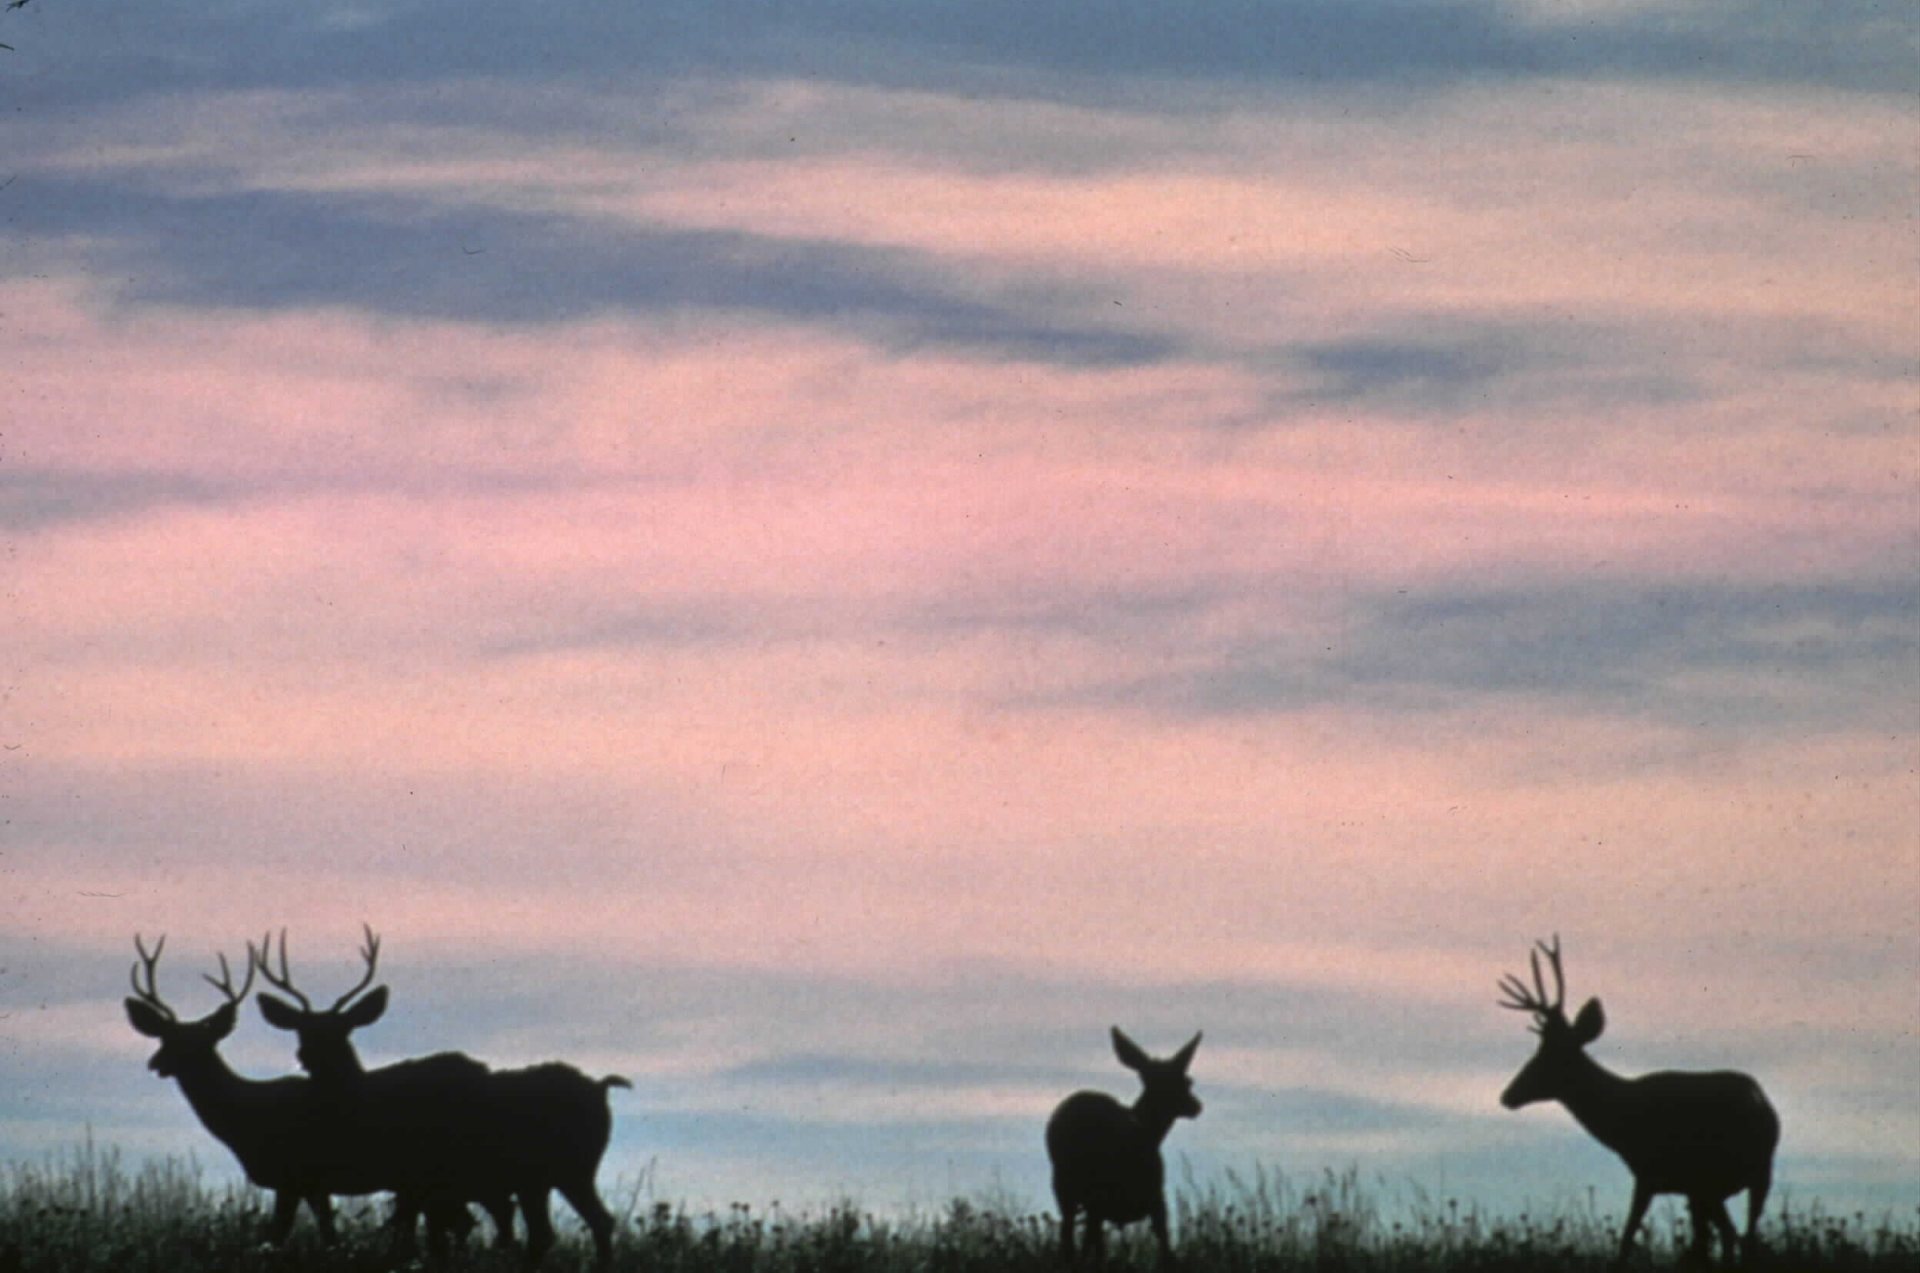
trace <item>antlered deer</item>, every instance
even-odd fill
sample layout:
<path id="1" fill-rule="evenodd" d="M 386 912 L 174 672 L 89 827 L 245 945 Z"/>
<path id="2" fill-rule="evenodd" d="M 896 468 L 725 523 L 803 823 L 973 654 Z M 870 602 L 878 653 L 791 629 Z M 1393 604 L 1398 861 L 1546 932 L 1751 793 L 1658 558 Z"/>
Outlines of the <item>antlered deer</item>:
<path id="1" fill-rule="evenodd" d="M 461 1053 L 441 1053 L 367 1071 L 350 1039 L 352 1032 L 381 1018 L 388 1003 L 386 986 L 367 989 L 376 973 L 379 941 L 368 926 L 361 954 L 366 969 L 360 981 L 326 1009 L 318 1009 L 291 981 L 283 930 L 277 970 L 270 963 L 271 948 L 261 949 L 256 962 L 268 983 L 298 1001 L 298 1005 L 264 993 L 257 998 L 265 1020 L 298 1036 L 297 1060 L 340 1111 L 342 1125 L 363 1151 L 398 1162 L 417 1160 L 423 1152 L 437 1161 L 457 1159 L 461 1187 L 474 1197 L 517 1197 L 527 1227 L 528 1263 L 537 1265 L 554 1241 L 548 1195 L 557 1188 L 589 1227 L 601 1266 L 611 1262 L 614 1221 L 597 1193 L 595 1175 L 612 1133 L 608 1089 L 631 1086 L 622 1076 L 592 1080 L 573 1067 L 555 1062 L 519 1069 L 495 1070 Z M 510 1211 L 504 1224 L 495 1212 L 501 1243 L 511 1242 Z"/>
<path id="2" fill-rule="evenodd" d="M 1707 1259 L 1710 1229 L 1719 1233 L 1723 1255 L 1733 1257 L 1737 1247 L 1750 1257 L 1757 1242 L 1757 1223 L 1770 1189 L 1773 1157 L 1780 1133 L 1779 1119 L 1757 1081 L 1742 1072 L 1662 1072 L 1628 1078 L 1610 1072 L 1583 1050 L 1604 1030 L 1604 1014 L 1598 998 L 1589 999 L 1570 1024 L 1564 1012 L 1564 980 L 1558 936 L 1550 945 L 1539 942 L 1531 953 L 1532 990 L 1512 974 L 1501 978 L 1502 1007 L 1532 1013 L 1540 1040 L 1536 1054 L 1515 1076 L 1500 1098 L 1509 1110 L 1542 1100 L 1559 1101 L 1589 1133 L 1625 1160 L 1635 1178 L 1632 1197 L 1619 1245 L 1618 1260 L 1624 1264 L 1652 1196 L 1668 1192 L 1686 1196 L 1691 1216 L 1693 1258 Z M 1747 1232 L 1741 1245 L 1726 1207 L 1726 1198 L 1747 1191 Z M 1549 1001 L 1541 969 L 1544 954 L 1556 987 Z"/>
<path id="3" fill-rule="evenodd" d="M 1079 1091 L 1062 1100 L 1046 1124 L 1046 1144 L 1052 1169 L 1052 1186 L 1059 1212 L 1062 1257 L 1070 1262 L 1074 1257 L 1074 1228 L 1078 1214 L 1086 1216 L 1086 1249 L 1098 1259 L 1105 1258 L 1105 1222 L 1123 1226 L 1148 1218 L 1163 1262 L 1171 1261 L 1161 1145 L 1176 1118 L 1196 1118 L 1203 1110 L 1186 1071 L 1201 1040 L 1199 1033 L 1168 1060 L 1152 1058 L 1116 1026 L 1110 1031 L 1117 1059 L 1140 1076 L 1144 1089 L 1130 1108 L 1103 1092 Z"/>
<path id="4" fill-rule="evenodd" d="M 247 979 L 236 990 L 224 955 L 220 956 L 221 978 L 202 974 L 226 999 L 218 1009 L 199 1020 L 182 1022 L 157 992 L 157 964 L 165 946 L 164 936 L 150 953 L 136 935 L 137 962 L 130 973 L 134 995 L 124 1001 L 129 1021 L 138 1033 L 161 1041 L 148 1066 L 160 1077 L 174 1079 L 204 1127 L 233 1152 L 251 1182 L 276 1194 L 267 1236 L 275 1245 L 286 1240 L 303 1200 L 324 1238 L 334 1239 L 331 1196 L 383 1192 L 394 1186 L 349 1163 L 341 1162 L 321 1148 L 324 1128 L 317 1118 L 312 1081 L 295 1076 L 259 1081 L 237 1075 L 219 1054 L 218 1047 L 236 1025 L 237 1008 L 252 986 L 256 956 L 249 942 Z M 470 1222 L 463 1205 L 437 1198 L 429 1209 L 432 1226 Z"/>

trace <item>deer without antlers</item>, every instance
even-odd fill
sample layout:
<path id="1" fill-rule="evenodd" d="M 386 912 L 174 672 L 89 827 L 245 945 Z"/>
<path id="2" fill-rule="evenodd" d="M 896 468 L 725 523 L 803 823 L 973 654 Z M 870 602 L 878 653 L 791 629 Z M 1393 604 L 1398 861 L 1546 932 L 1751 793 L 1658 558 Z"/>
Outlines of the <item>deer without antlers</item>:
<path id="1" fill-rule="evenodd" d="M 1501 1103 L 1510 1110 L 1541 1100 L 1559 1101 L 1591 1135 L 1625 1160 L 1634 1178 L 1632 1198 L 1619 1243 L 1618 1262 L 1625 1263 L 1650 1200 L 1659 1193 L 1685 1195 L 1691 1217 L 1693 1258 L 1706 1261 L 1711 1231 L 1718 1232 L 1723 1256 L 1751 1255 L 1757 1242 L 1757 1223 L 1770 1189 L 1773 1157 L 1779 1137 L 1779 1119 L 1758 1083 L 1745 1073 L 1661 1071 L 1629 1079 L 1611 1072 L 1587 1055 L 1584 1048 L 1601 1035 L 1606 1021 L 1598 998 L 1589 999 L 1570 1024 L 1564 1012 L 1565 987 L 1558 936 L 1550 944 L 1541 942 L 1530 952 L 1532 987 L 1510 974 L 1500 979 L 1501 1007 L 1533 1014 L 1538 1050 L 1502 1093 Z M 1747 1233 L 1739 1243 L 1725 1200 L 1744 1190 L 1747 1194 Z M 1554 980 L 1554 991 L 1549 999 L 1542 970 L 1543 955 Z"/>
<path id="2" fill-rule="evenodd" d="M 462 1053 L 444 1052 L 367 1071 L 351 1041 L 353 1031 L 377 1021 L 387 1008 L 387 987 L 373 985 L 380 939 L 364 925 L 363 976 L 328 1008 L 319 1010 L 292 982 L 283 929 L 275 968 L 265 946 L 256 959 L 264 980 L 299 1003 L 262 993 L 257 1000 L 267 1022 L 298 1035 L 297 1059 L 338 1111 L 344 1133 L 360 1152 L 383 1158 L 407 1172 L 419 1172 L 423 1155 L 432 1172 L 453 1171 L 464 1195 L 486 1201 L 503 1244 L 512 1241 L 511 1209 L 495 1210 L 507 1197 L 517 1198 L 527 1227 L 527 1262 L 537 1265 L 554 1240 L 548 1197 L 557 1188 L 589 1227 L 601 1265 L 611 1261 L 612 1217 L 599 1197 L 594 1178 L 612 1132 L 607 1090 L 631 1085 L 618 1075 L 595 1081 L 557 1061 L 522 1069 L 496 1070 Z"/>
<path id="3" fill-rule="evenodd" d="M 1186 1071 L 1202 1038 L 1198 1033 L 1170 1059 L 1153 1059 L 1116 1026 L 1110 1032 L 1117 1059 L 1140 1076 L 1144 1089 L 1130 1108 L 1105 1093 L 1080 1090 L 1058 1105 L 1047 1123 L 1045 1139 L 1052 1170 L 1052 1187 L 1060 1214 L 1061 1257 L 1070 1262 L 1075 1257 L 1074 1232 L 1077 1216 L 1085 1214 L 1086 1248 L 1097 1260 L 1105 1257 L 1104 1223 L 1122 1226 L 1148 1219 L 1163 1263 L 1172 1262 L 1161 1145 L 1176 1119 L 1197 1117 L 1203 1109 Z"/>

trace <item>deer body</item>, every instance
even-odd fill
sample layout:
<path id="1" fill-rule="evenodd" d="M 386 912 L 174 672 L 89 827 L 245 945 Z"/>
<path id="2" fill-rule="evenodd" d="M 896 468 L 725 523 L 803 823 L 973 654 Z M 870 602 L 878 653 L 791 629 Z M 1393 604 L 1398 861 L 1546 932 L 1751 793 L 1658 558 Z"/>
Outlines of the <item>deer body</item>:
<path id="1" fill-rule="evenodd" d="M 397 1075 L 372 1074 L 360 1085 L 334 1085 L 311 1079 L 308 1100 L 316 1126 L 314 1153 L 334 1175 L 368 1177 L 396 1194 L 396 1236 L 403 1245 L 409 1241 L 423 1203 L 428 1211 L 430 1254 L 443 1254 L 440 1216 L 473 1200 L 481 1203 L 493 1218 L 498 1232 L 510 1240 L 512 1229 L 512 1201 L 509 1192 L 495 1187 L 465 1144 L 449 1132 L 448 1111 L 478 1104 L 486 1067 L 463 1057 L 443 1064 L 438 1057 L 402 1064 Z M 422 1092 L 434 1093 L 434 1099 L 422 1099 Z"/>
<path id="2" fill-rule="evenodd" d="M 1091 1217 L 1122 1226 L 1151 1217 L 1164 1198 L 1164 1167 L 1160 1148 L 1172 1124 L 1149 1126 L 1135 1111 L 1104 1092 L 1081 1091 L 1065 1099 L 1048 1121 L 1047 1143 L 1057 1182 L 1064 1179 L 1071 1197 Z"/>
<path id="3" fill-rule="evenodd" d="M 1652 1193 L 1698 1193 L 1723 1199 L 1750 1188 L 1768 1174 L 1779 1131 L 1778 1120 L 1758 1083 L 1747 1074 L 1730 1071 L 1702 1072 L 1663 1071 L 1626 1079 L 1587 1058 L 1589 1072 L 1570 1079 L 1556 1098 L 1592 1136 L 1620 1156 L 1638 1180 L 1644 1180 Z"/>
<path id="4" fill-rule="evenodd" d="M 1111 1034 L 1118 1059 L 1142 1076 L 1143 1093 L 1130 1108 L 1104 1092 L 1079 1091 L 1060 1102 L 1047 1123 L 1045 1139 L 1052 1170 L 1052 1186 L 1059 1212 L 1062 1256 L 1073 1260 L 1076 1218 L 1085 1215 L 1087 1249 L 1097 1257 L 1104 1256 L 1104 1223 L 1122 1226 L 1148 1219 L 1163 1261 L 1172 1257 L 1166 1207 L 1161 1147 L 1175 1119 L 1196 1117 L 1202 1111 L 1186 1072 L 1201 1036 L 1197 1035 L 1170 1060 L 1152 1059 L 1115 1026 Z"/>
<path id="5" fill-rule="evenodd" d="M 1500 1096 L 1509 1110 L 1547 1099 L 1561 1103 L 1588 1132 L 1623 1159 L 1634 1177 L 1633 1193 L 1617 1254 L 1624 1263 L 1652 1198 L 1665 1192 L 1687 1197 L 1692 1225 L 1692 1248 L 1695 1259 L 1707 1258 L 1711 1233 L 1718 1233 L 1724 1255 L 1753 1253 L 1759 1218 L 1771 1187 L 1773 1157 L 1780 1135 L 1779 1119 L 1756 1079 L 1738 1071 L 1659 1071 L 1630 1079 L 1612 1072 L 1589 1056 L 1584 1048 L 1604 1031 L 1605 1013 L 1597 999 L 1589 1000 L 1570 1024 L 1563 1013 L 1564 987 L 1557 941 L 1532 955 L 1534 986 L 1531 991 L 1515 977 L 1503 979 L 1504 1006 L 1534 1013 L 1540 1048 Z M 1726 1208 L 1726 1199 L 1743 1191 L 1747 1193 L 1747 1233 L 1741 1243 Z M 1558 986 L 1554 999 L 1547 998 L 1538 960 L 1545 953 Z"/>
<path id="6" fill-rule="evenodd" d="M 338 1114 L 336 1139 L 342 1156 L 382 1161 L 397 1175 L 448 1194 L 481 1201 L 493 1216 L 501 1245 L 512 1242 L 511 1200 L 517 1197 L 526 1226 L 528 1263 L 537 1264 L 554 1242 L 548 1195 L 557 1188 L 589 1227 L 601 1266 L 611 1262 L 614 1221 L 596 1191 L 595 1176 L 611 1135 L 610 1088 L 631 1086 L 623 1077 L 591 1079 L 572 1066 L 556 1062 L 500 1071 L 461 1053 L 441 1053 L 367 1071 L 351 1041 L 350 1033 L 379 1019 L 388 1003 L 384 985 L 358 998 L 372 979 L 377 960 L 378 940 L 369 929 L 363 955 L 367 965 L 365 978 L 327 1010 L 318 1010 L 290 983 L 283 933 L 278 971 L 268 967 L 264 950 L 259 963 L 271 984 L 300 1000 L 299 1006 L 263 993 L 258 1000 L 267 1022 L 298 1035 L 297 1057 L 320 1095 Z"/>
<path id="7" fill-rule="evenodd" d="M 259 1081 L 236 1074 L 217 1051 L 235 1026 L 238 1006 L 252 984 L 254 959 L 250 948 L 247 981 L 235 990 L 223 955 L 221 979 L 205 978 L 227 997 L 223 1006 L 197 1021 L 181 1021 L 157 994 L 156 973 L 164 937 L 150 955 L 136 937 L 141 962 L 134 967 L 133 996 L 124 1005 L 134 1030 L 161 1043 L 148 1065 L 158 1076 L 175 1080 L 201 1124 L 232 1151 L 252 1183 L 276 1193 L 269 1240 L 280 1244 L 290 1233 L 300 1202 L 305 1201 L 323 1237 L 333 1240 L 331 1196 L 381 1192 L 393 1186 L 367 1164 L 332 1152 L 328 1144 L 329 1128 L 324 1108 L 316 1103 L 314 1083 L 298 1076 Z M 442 1209 L 434 1211 L 440 1222 L 450 1219 Z"/>

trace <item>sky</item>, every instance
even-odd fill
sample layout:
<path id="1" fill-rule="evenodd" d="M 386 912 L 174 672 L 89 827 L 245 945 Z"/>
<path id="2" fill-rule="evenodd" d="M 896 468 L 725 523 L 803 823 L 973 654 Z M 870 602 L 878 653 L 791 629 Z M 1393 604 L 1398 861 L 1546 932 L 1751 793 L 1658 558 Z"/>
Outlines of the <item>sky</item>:
<path id="1" fill-rule="evenodd" d="M 0 14 L 0 586 L 0 1161 L 35 1161 L 83 1138 L 232 1173 L 122 1012 L 134 934 L 168 935 L 159 986 L 184 1017 L 216 1005 L 200 974 L 284 926 L 300 984 L 329 998 L 357 980 L 361 924 L 379 931 L 390 1012 L 358 1037 L 370 1064 L 441 1049 L 629 1076 L 603 1175 L 672 1201 L 915 1206 L 980 1192 L 1048 1206 L 1041 1125 L 1072 1089 L 1135 1090 L 1107 1045 L 1112 1024 L 1163 1055 L 1204 1029 L 1193 1072 L 1206 1113 L 1168 1138 L 1177 1176 L 1358 1169 L 1384 1195 L 1518 1207 L 1626 1204 L 1628 1173 L 1558 1108 L 1497 1105 L 1533 1041 L 1494 988 L 1540 937 L 1562 936 L 1570 1004 L 1601 996 L 1609 1027 L 1591 1054 L 1619 1072 L 1734 1067 L 1757 1075 L 1783 1116 L 1776 1199 L 1907 1213 L 1920 1201 L 1920 446 L 1919 35 L 1902 6 L 1849 0 L 1801 8 L 1700 0 L 1206 0 L 1190 5 L 821 0 L 538 6 L 483 0 L 40 0 Z M 293 1045 L 248 1009 L 225 1054 L 247 1074 L 287 1073 Z"/>

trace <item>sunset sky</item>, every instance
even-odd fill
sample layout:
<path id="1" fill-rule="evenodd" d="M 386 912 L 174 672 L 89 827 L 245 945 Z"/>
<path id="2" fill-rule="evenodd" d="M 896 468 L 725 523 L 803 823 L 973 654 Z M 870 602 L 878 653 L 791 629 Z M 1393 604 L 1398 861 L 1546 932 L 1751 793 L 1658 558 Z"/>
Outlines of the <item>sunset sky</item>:
<path id="1" fill-rule="evenodd" d="M 1207 1112 L 1168 1141 L 1196 1174 L 1356 1167 L 1389 1187 L 1491 1205 L 1626 1205 L 1628 1173 L 1559 1109 L 1497 1106 L 1533 1041 L 1495 992 L 1537 938 L 1562 934 L 1571 1002 L 1602 996 L 1610 1025 L 1592 1053 L 1613 1069 L 1742 1068 L 1761 1078 L 1786 1124 L 1776 1184 L 1791 1203 L 1905 1210 L 1920 1202 L 1920 263 L 1920 45 L 1910 7 L 1856 1 L 1758 6 L 1726 0 L 1217 0 L 1178 4 L 864 0 L 538 5 L 482 0 L 41 0 L 0 17 L 0 525 L 0 1163 L 96 1140 L 231 1172 L 121 1011 L 134 932 L 169 936 L 160 989 L 187 1016 L 218 1001 L 198 975 L 284 924 L 301 982 L 329 998 L 356 979 L 361 922 L 380 931 L 392 1010 L 359 1040 L 370 1062 L 454 1047 L 501 1065 L 553 1058 L 627 1076 L 604 1182 L 651 1170 L 663 1199 L 904 1206 L 992 1188 L 1045 1205 L 1044 1117 L 1073 1088 L 1134 1089 L 1107 1046 L 1113 1023 L 1162 1054 L 1204 1028 L 1193 1072 Z M 249 1007 L 225 1054 L 248 1074 L 286 1073 L 293 1048 Z"/>

